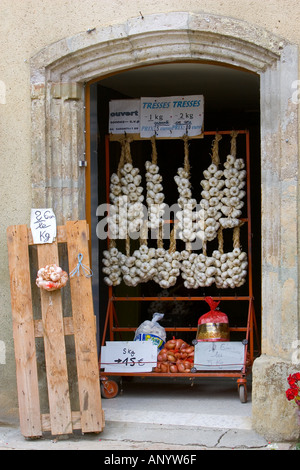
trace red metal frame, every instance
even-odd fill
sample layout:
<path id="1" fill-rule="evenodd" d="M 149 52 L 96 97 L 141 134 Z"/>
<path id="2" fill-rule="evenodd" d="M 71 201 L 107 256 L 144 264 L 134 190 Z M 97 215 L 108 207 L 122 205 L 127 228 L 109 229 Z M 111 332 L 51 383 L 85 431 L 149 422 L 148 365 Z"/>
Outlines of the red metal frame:
<path id="1" fill-rule="evenodd" d="M 249 291 L 247 296 L 228 296 L 214 297 L 215 300 L 228 301 L 245 301 L 249 302 L 247 324 L 245 327 L 230 327 L 228 330 L 233 331 L 245 332 L 247 343 L 245 349 L 244 363 L 241 371 L 204 371 L 192 373 L 156 373 L 152 372 L 146 373 L 120 373 L 104 372 L 108 376 L 130 376 L 189 377 L 234 377 L 238 378 L 237 383 L 239 388 L 242 384 L 246 388 L 246 377 L 251 370 L 251 366 L 254 359 L 254 333 L 256 333 L 257 342 L 259 347 L 259 342 L 254 308 L 254 304 L 252 276 L 252 240 L 251 217 L 250 182 L 250 138 L 248 130 L 238 130 L 238 135 L 244 134 L 246 138 L 246 160 L 247 178 L 246 182 L 247 192 L 247 218 L 242 220 L 248 225 L 248 281 Z M 204 301 L 204 296 L 189 296 L 185 297 L 181 296 L 165 297 L 115 297 L 113 293 L 113 289 L 110 285 L 108 288 L 108 305 L 103 333 L 102 346 L 106 339 L 107 330 L 109 327 L 109 340 L 113 342 L 116 333 L 136 331 L 136 327 L 119 327 L 114 302 L 130 301 L 136 301 L 140 302 L 149 301 Z M 106 192 L 107 202 L 109 202 L 110 171 L 109 158 L 109 145 L 111 140 L 118 140 L 118 136 L 111 136 L 107 135 L 105 140 L 106 162 Z M 197 327 L 177 327 L 169 328 L 165 328 L 166 332 L 191 331 L 197 331 Z M 210 136 L 218 134 L 225 135 L 230 135 L 233 131 L 205 131 L 202 136 Z M 137 137 L 133 140 L 150 140 Z"/>

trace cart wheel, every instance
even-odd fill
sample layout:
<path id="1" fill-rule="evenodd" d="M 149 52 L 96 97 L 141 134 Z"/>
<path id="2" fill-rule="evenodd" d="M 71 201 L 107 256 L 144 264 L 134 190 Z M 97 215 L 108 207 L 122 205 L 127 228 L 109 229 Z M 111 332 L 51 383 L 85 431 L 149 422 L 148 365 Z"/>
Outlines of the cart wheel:
<path id="1" fill-rule="evenodd" d="M 119 389 L 117 382 L 110 380 L 104 380 L 106 381 L 101 381 L 100 388 L 102 397 L 108 399 L 114 398 L 118 395 Z"/>
<path id="2" fill-rule="evenodd" d="M 246 385 L 242 384 L 241 383 L 238 387 L 239 396 L 241 403 L 246 403 L 247 401 L 247 392 Z"/>

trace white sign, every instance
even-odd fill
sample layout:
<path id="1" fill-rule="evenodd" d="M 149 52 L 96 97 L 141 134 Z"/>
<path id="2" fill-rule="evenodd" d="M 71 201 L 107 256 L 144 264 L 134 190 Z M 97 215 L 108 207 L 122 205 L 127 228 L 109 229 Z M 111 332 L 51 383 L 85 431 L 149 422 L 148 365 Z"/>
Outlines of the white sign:
<path id="1" fill-rule="evenodd" d="M 181 137 L 185 135 L 194 136 L 201 135 L 203 131 L 204 113 L 204 99 L 203 95 L 192 95 L 190 96 L 180 96 L 148 98 L 146 97 L 141 98 L 141 115 L 140 134 L 142 138 L 148 138 L 154 135 L 157 137 Z"/>
<path id="2" fill-rule="evenodd" d="M 244 363 L 245 345 L 241 342 L 199 342 L 195 345 L 194 366 L 198 371 L 208 370 L 242 370 Z"/>
<path id="3" fill-rule="evenodd" d="M 140 133 L 140 100 L 136 99 L 132 99 L 130 100 L 113 100 L 109 102 L 109 133 L 115 134 L 134 133 Z"/>
<path id="4" fill-rule="evenodd" d="M 150 341 L 108 341 L 105 346 L 101 346 L 101 367 L 107 372 L 137 372 L 141 373 L 146 372 L 152 372 L 152 368 L 156 367 L 158 351 L 156 346 Z"/>
<path id="5" fill-rule="evenodd" d="M 54 213 L 52 209 L 31 209 L 31 221 L 30 225 L 34 244 L 39 244 L 52 243 L 56 236 L 56 218 Z"/>

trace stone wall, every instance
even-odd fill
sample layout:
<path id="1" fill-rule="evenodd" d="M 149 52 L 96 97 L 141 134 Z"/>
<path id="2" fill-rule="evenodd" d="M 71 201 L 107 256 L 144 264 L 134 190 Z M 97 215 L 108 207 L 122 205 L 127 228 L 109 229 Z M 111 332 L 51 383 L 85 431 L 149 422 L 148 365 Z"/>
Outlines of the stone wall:
<path id="1" fill-rule="evenodd" d="M 17 407 L 5 230 L 9 224 L 29 223 L 30 208 L 35 205 L 49 205 L 53 207 L 61 224 L 68 219 L 84 216 L 85 198 L 84 170 L 77 166 L 84 153 L 84 85 L 88 80 L 141 65 L 178 60 L 209 60 L 244 68 L 261 75 L 262 159 L 262 249 L 263 253 L 262 282 L 262 357 L 255 362 L 254 372 L 253 426 L 261 433 L 287 439 L 297 434 L 297 428 L 283 395 L 287 371 L 294 367 L 291 344 L 298 344 L 299 334 L 297 235 L 298 217 L 298 105 L 293 98 L 295 90 L 292 86 L 298 78 L 298 57 L 300 8 L 296 1 L 277 0 L 265 2 L 253 1 L 203 1 L 199 12 L 199 1 L 155 1 L 150 3 L 112 0 L 95 1 L 27 0 L 2 0 L 0 7 L 0 48 L 2 60 L 0 64 L 0 131 L 2 164 L 0 194 L 4 204 L 1 213 L 1 295 L 0 340 L 5 352 L 0 355 L 0 397 L 3 414 Z M 289 428 L 279 423 L 283 413 L 291 418 Z M 272 407 L 266 407 L 268 392 L 271 386 L 273 393 Z"/>

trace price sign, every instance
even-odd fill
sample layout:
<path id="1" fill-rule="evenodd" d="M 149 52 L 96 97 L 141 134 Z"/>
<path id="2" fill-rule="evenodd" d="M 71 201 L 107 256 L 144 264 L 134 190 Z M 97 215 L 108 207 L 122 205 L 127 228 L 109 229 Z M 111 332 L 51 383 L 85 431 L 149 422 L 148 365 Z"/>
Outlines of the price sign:
<path id="1" fill-rule="evenodd" d="M 157 366 L 157 356 L 158 352 L 157 347 L 150 341 L 114 341 L 110 342 L 108 341 L 105 346 L 101 346 L 101 367 L 107 372 L 151 372 L 153 367 Z"/>
<path id="2" fill-rule="evenodd" d="M 241 370 L 244 364 L 245 345 L 241 342 L 199 342 L 195 345 L 194 366 L 198 371 L 208 370 Z"/>
<path id="3" fill-rule="evenodd" d="M 52 243 L 56 236 L 56 218 L 54 213 L 52 209 L 31 209 L 31 220 L 30 225 L 34 244 L 39 244 Z"/>
<path id="4" fill-rule="evenodd" d="M 141 116 L 140 135 L 144 138 L 148 138 L 154 135 L 158 137 L 181 137 L 185 135 L 194 136 L 202 135 L 203 130 L 204 112 L 204 99 L 203 95 L 191 95 L 189 96 L 178 96 L 149 98 L 145 97 L 141 98 Z"/>

